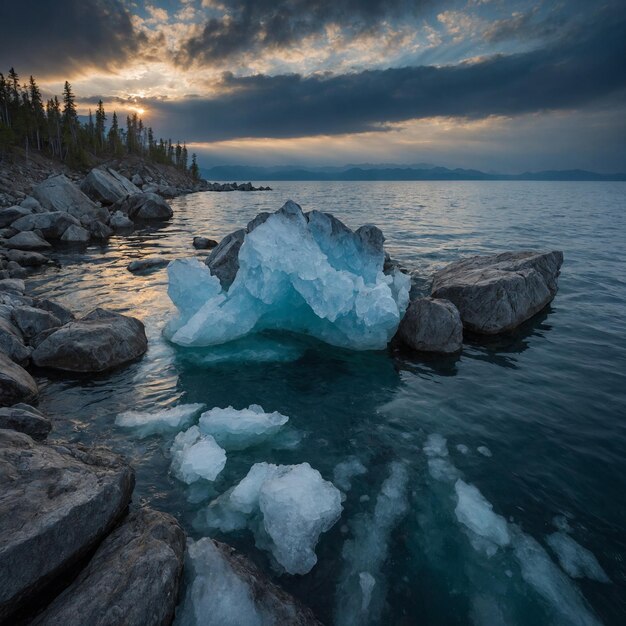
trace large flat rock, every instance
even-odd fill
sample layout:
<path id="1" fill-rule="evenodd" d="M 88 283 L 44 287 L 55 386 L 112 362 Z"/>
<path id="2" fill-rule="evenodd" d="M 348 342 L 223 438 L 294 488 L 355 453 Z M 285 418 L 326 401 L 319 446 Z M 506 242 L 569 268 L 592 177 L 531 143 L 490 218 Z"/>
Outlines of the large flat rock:
<path id="1" fill-rule="evenodd" d="M 44 440 L 52 429 L 52 424 L 50 420 L 33 407 L 23 404 L 19 404 L 14 406 L 0 408 L 0 429 L 9 429 L 24 433 L 37 440 Z"/>
<path id="2" fill-rule="evenodd" d="M 133 513 L 104 540 L 90 561 L 68 588 L 53 601 L 31 624 L 41 626 L 83 626 L 87 624 L 102 626 L 168 626 L 173 619 L 184 559 L 185 535 L 178 523 L 172 516 L 146 508 L 141 508 Z"/>
<path id="3" fill-rule="evenodd" d="M 34 363 L 38 366 L 72 372 L 100 372 L 109 370 L 131 361 L 144 354 L 147 348 L 147 340 L 143 323 L 137 319 L 102 309 L 96 309 L 83 318 L 70 322 L 53 332 L 40 342 L 31 355 Z"/>
<path id="4" fill-rule="evenodd" d="M 80 190 L 93 200 L 101 202 L 103 204 L 113 204 L 126 197 L 127 195 L 141 192 L 141 190 L 125 177 L 111 169 L 97 168 L 93 168 L 80 185 Z"/>
<path id="5" fill-rule="evenodd" d="M 512 330 L 540 311 L 553 300 L 558 288 L 557 282 L 564 254 L 559 251 L 544 252 L 520 251 L 487 256 L 474 256 L 449 265 L 434 276 L 431 294 L 434 298 L 448 299 L 458 308 L 465 328 L 473 332 L 490 335 Z"/>
<path id="6" fill-rule="evenodd" d="M 0 430 L 0 565 L 0 622 L 5 621 L 14 611 L 33 605 L 99 543 L 115 524 L 128 506 L 134 485 L 134 472 L 119 456 L 103 449 L 88 450 L 81 447 L 37 444 L 27 435 L 9 430 Z"/>

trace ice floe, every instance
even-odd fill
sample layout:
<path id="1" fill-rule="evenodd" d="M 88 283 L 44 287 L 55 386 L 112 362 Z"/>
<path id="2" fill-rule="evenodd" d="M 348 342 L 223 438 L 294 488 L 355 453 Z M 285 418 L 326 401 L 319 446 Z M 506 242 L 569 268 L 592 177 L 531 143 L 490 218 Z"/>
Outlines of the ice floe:
<path id="1" fill-rule="evenodd" d="M 226 463 L 226 453 L 216 442 L 212 436 L 202 434 L 198 426 L 192 426 L 191 428 L 177 435 L 171 448 L 172 461 L 171 466 L 172 473 L 180 480 L 188 484 L 193 483 L 200 479 L 214 481 L 223 469 Z"/>
<path id="2" fill-rule="evenodd" d="M 562 568 L 567 574 L 573 578 L 581 578 L 586 577 L 597 582 L 608 583 L 611 581 L 606 573 L 600 565 L 593 553 L 579 544 L 570 536 L 562 532 L 557 532 L 550 535 L 546 538 L 546 542 L 556 555 Z"/>
<path id="3" fill-rule="evenodd" d="M 151 412 L 128 411 L 118 415 L 115 420 L 115 424 L 120 427 L 133 429 L 139 437 L 146 437 L 153 434 L 158 434 L 176 432 L 189 425 L 192 421 L 201 411 L 205 405 L 199 404 L 183 404 L 167 409 Z"/>
<path id="4" fill-rule="evenodd" d="M 321 534 L 332 528 L 342 513 L 341 493 L 332 483 L 323 479 L 319 472 L 306 463 L 295 465 L 275 465 L 267 463 L 256 463 L 240 483 L 211 503 L 205 512 L 208 526 L 226 532 L 247 527 L 254 533 L 257 546 L 270 552 L 281 569 L 291 574 L 304 574 L 310 571 L 317 562 L 315 548 Z"/>
<path id="5" fill-rule="evenodd" d="M 345 492 L 350 491 L 352 479 L 359 475 L 363 475 L 367 473 L 367 469 L 358 458 L 353 457 L 345 461 L 340 462 L 335 468 L 333 474 L 333 481 L 335 485 Z"/>
<path id="6" fill-rule="evenodd" d="M 238 272 L 227 291 L 222 290 L 219 281 L 196 261 L 184 260 L 168 265 L 169 294 L 179 311 L 179 317 L 166 326 L 166 335 L 175 343 L 186 346 L 207 346 L 225 343 L 263 329 L 279 329 L 308 334 L 333 345 L 355 349 L 384 349 L 392 337 L 408 304 L 410 278 L 395 269 L 391 275 L 383 273 L 384 256 L 382 232 L 372 226 L 365 226 L 353 232 L 331 215 L 314 211 L 306 215 L 298 205 L 290 201 L 246 235 L 238 253 Z"/>
<path id="7" fill-rule="evenodd" d="M 245 409 L 238 410 L 230 406 L 226 408 L 214 408 L 202 414 L 199 421 L 199 428 L 203 434 L 210 435 L 222 446 L 228 450 L 239 450 L 260 443 L 277 434 L 280 430 L 289 420 L 288 416 L 275 411 L 271 413 L 266 413 L 261 406 L 254 404 Z"/>
<path id="8" fill-rule="evenodd" d="M 372 514 L 356 518 L 352 525 L 353 538 L 346 541 L 342 551 L 344 564 L 337 591 L 335 621 L 338 626 L 374 624 L 379 622 L 385 598 L 385 582 L 382 572 L 382 568 L 388 556 L 391 533 L 407 512 L 408 473 L 406 468 L 401 462 L 392 462 L 389 475 L 383 483 Z"/>

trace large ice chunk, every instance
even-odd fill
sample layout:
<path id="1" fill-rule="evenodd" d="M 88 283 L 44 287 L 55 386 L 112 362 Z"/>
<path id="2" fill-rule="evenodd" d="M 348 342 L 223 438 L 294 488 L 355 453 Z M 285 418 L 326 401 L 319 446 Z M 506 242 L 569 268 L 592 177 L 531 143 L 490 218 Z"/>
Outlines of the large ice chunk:
<path id="1" fill-rule="evenodd" d="M 194 426 L 187 430 L 177 435 L 172 445 L 171 452 L 172 458 L 171 471 L 178 479 L 188 484 L 194 483 L 201 478 L 213 482 L 223 469 L 226 463 L 226 453 L 216 442 L 212 436 L 202 434 L 198 426 Z"/>
<path id="2" fill-rule="evenodd" d="M 409 277 L 397 271 L 390 275 L 383 273 L 384 254 L 382 233 L 374 226 L 365 226 L 353 232 L 331 215 L 315 212 L 305 215 L 299 205 L 290 201 L 246 235 L 238 253 L 238 272 L 228 291 L 219 290 L 217 277 L 206 278 L 210 272 L 189 261 L 168 266 L 170 286 L 168 290 L 181 315 L 167 326 L 166 334 L 173 342 L 186 346 L 206 346 L 224 343 L 263 329 L 280 329 L 309 334 L 331 344 L 354 349 L 383 349 L 394 334 L 408 303 Z M 193 286 L 196 281 L 200 287 L 197 293 Z M 205 302 L 198 308 L 201 299 Z"/>
<path id="3" fill-rule="evenodd" d="M 320 535 L 330 529 L 340 517 L 342 511 L 340 491 L 331 483 L 323 479 L 319 472 L 306 463 L 295 465 L 276 465 L 265 463 L 257 463 L 250 470 L 248 474 L 235 488 L 221 496 L 208 507 L 207 518 L 209 525 L 226 532 L 247 526 L 254 532 L 257 547 L 269 550 L 278 564 L 289 574 L 305 574 L 310 571 L 317 561 L 315 550 Z"/>
<path id="4" fill-rule="evenodd" d="M 118 426 L 135 430 L 136 434 L 140 437 L 146 437 L 152 434 L 174 432 L 179 431 L 190 423 L 197 414 L 204 408 L 204 404 L 195 403 L 197 404 L 184 404 L 171 408 L 153 412 L 128 411 L 118 415 L 115 420 L 115 424 Z"/>
<path id="5" fill-rule="evenodd" d="M 260 443 L 276 434 L 287 422 L 289 418 L 275 411 L 271 413 L 266 413 L 261 406 L 252 404 L 247 409 L 237 410 L 230 406 L 226 408 L 214 408 L 202 414 L 199 423 L 200 430 L 205 434 L 210 435 L 222 446 L 227 449 L 238 450 Z"/>

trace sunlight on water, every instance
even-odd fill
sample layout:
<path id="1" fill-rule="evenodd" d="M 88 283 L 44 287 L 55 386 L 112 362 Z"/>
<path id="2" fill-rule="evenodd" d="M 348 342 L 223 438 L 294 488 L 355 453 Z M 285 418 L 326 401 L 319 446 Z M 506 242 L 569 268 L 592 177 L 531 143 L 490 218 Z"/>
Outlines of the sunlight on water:
<path id="1" fill-rule="evenodd" d="M 367 470 L 352 477 L 339 522 L 320 538 L 317 565 L 305 576 L 279 576 L 278 582 L 309 605 L 324 623 L 395 624 L 568 624 L 574 618 L 562 607 L 576 605 L 579 623 L 618 624 L 626 609 L 626 506 L 626 343 L 623 244 L 626 239 L 626 185 L 621 183 L 277 183 L 273 193 L 200 193 L 174 200 L 173 222 L 112 240 L 107 246 L 56 254 L 62 267 L 30 279 L 29 289 L 84 312 L 98 305 L 133 314 L 145 322 L 150 346 L 144 359 L 112 374 L 91 378 L 36 377 L 42 391 L 41 406 L 55 420 L 52 438 L 105 444 L 127 455 L 138 470 L 135 498 L 177 515 L 193 539 L 208 532 L 198 520 L 209 501 L 241 480 L 255 462 L 294 464 L 308 462 L 330 481 L 338 464 L 358 460 Z M 408 354 L 352 353 L 297 336 L 265 334 L 210 349 L 183 349 L 167 343 L 160 334 L 171 313 L 165 270 L 135 276 L 125 269 L 132 259 L 159 253 L 171 258 L 206 255 L 191 246 L 194 234 L 218 239 L 264 210 L 275 211 L 290 197 L 308 209 L 331 212 L 354 228 L 371 221 L 383 230 L 390 254 L 415 273 L 424 292 L 433 271 L 461 256 L 522 248 L 563 249 L 565 256 L 558 296 L 551 306 L 511 337 L 466 343 L 461 357 L 417 359 Z M 169 449 L 176 433 L 139 438 L 114 423 L 119 412 L 164 410 L 184 402 L 241 409 L 255 403 L 289 417 L 289 425 L 298 435 L 289 446 L 273 446 L 271 442 L 227 453 L 227 464 L 214 483 L 182 484 L 169 474 Z M 512 544 L 487 551 L 474 535 L 457 519 L 454 479 L 459 478 L 476 489 L 508 527 Z M 553 519 L 564 515 L 573 541 L 592 553 L 611 582 L 568 577 L 546 539 L 556 531 Z M 245 551 L 270 574 L 273 570 L 266 553 L 256 548 L 250 531 L 217 535 Z M 433 433 L 446 439 L 445 452 L 428 453 L 422 448 Z M 398 485 L 396 515 L 386 515 L 384 491 Z M 380 551 L 368 553 L 368 541 L 375 542 Z"/>

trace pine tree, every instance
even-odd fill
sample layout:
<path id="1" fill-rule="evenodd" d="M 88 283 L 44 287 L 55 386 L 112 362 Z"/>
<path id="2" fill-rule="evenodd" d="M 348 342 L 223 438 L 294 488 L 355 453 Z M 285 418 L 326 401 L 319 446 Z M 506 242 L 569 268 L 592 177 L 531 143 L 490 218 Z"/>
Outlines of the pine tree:
<path id="1" fill-rule="evenodd" d="M 181 156 L 181 166 L 180 166 L 183 171 L 186 172 L 188 168 L 188 153 L 185 142 L 182 147 Z"/>
<path id="2" fill-rule="evenodd" d="M 193 153 L 192 156 L 192 162 L 189 171 L 192 177 L 195 181 L 199 180 L 200 177 L 199 168 L 197 164 L 197 157 L 195 153 Z"/>
<path id="3" fill-rule="evenodd" d="M 34 139 L 38 150 L 41 150 L 46 127 L 46 118 L 41 93 L 32 75 L 31 74 L 29 82 L 29 87 L 30 103 L 32 111 L 34 126 Z"/>
<path id="4" fill-rule="evenodd" d="M 102 100 L 99 100 L 95 116 L 95 136 L 96 150 L 105 150 L 105 123 L 107 118 L 104 109 Z"/>

